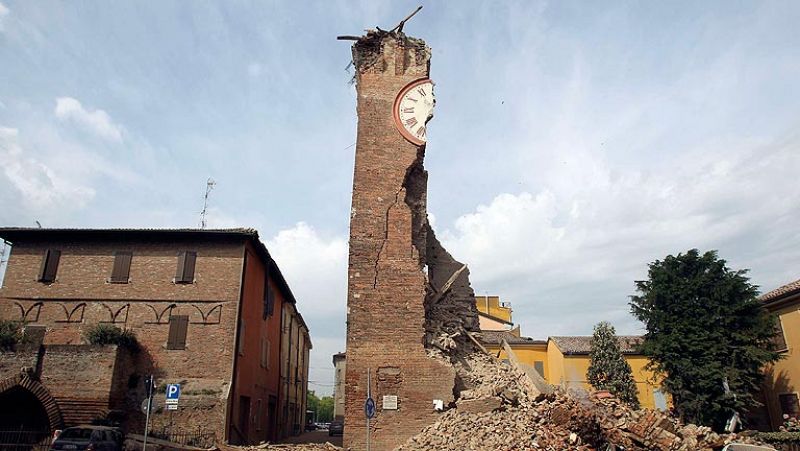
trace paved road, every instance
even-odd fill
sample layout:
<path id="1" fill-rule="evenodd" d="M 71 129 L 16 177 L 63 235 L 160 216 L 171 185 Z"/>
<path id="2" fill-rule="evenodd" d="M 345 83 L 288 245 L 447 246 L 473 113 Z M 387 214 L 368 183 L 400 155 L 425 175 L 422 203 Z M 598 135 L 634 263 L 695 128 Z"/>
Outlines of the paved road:
<path id="1" fill-rule="evenodd" d="M 329 442 L 334 445 L 342 447 L 342 436 L 329 436 L 328 431 L 322 430 L 318 430 L 316 431 L 309 431 L 297 436 L 288 438 L 281 443 L 322 443 Z"/>

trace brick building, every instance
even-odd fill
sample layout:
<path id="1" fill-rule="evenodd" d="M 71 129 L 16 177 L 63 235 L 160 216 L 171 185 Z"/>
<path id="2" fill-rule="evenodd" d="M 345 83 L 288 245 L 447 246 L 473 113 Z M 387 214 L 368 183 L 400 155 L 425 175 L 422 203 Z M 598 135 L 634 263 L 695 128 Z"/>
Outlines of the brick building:
<path id="1" fill-rule="evenodd" d="M 26 342 L 0 354 L 0 423 L 8 416 L 9 400 L 19 401 L 30 417 L 28 427 L 60 427 L 113 416 L 131 431 L 142 432 L 144 419 L 140 406 L 145 396 L 145 378 L 152 373 L 159 388 L 150 428 L 157 429 L 170 425 L 173 431 L 207 430 L 232 443 L 255 443 L 280 437 L 280 407 L 286 396 L 281 390 L 282 330 L 286 321 L 303 323 L 290 288 L 254 229 L 206 230 L 178 229 L 166 230 L 31 229 L 2 228 L 0 236 L 12 246 L 0 295 L 0 319 L 22 323 Z M 137 353 L 113 346 L 88 346 L 86 332 L 102 324 L 133 332 L 141 348 Z M 163 387 L 168 383 L 180 383 L 183 388 L 178 411 L 165 411 Z M 311 345 L 306 327 L 300 352 L 306 356 Z M 298 381 L 307 381 L 307 365 L 298 368 Z M 0 429 L 19 425 L 0 424 Z"/>

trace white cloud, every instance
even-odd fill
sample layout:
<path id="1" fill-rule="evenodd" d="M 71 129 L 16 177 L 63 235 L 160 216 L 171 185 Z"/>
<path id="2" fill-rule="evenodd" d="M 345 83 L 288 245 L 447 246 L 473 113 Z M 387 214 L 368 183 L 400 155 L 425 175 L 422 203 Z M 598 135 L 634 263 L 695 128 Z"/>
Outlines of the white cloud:
<path id="1" fill-rule="evenodd" d="M 121 142 L 123 135 L 123 127 L 114 123 L 109 115 L 104 110 L 100 109 L 89 111 L 82 106 L 81 102 L 74 98 L 70 97 L 61 97 L 56 99 L 56 106 L 54 112 L 57 118 L 61 120 L 71 120 L 90 131 L 103 138 L 112 141 Z"/>
<path id="2" fill-rule="evenodd" d="M 766 282 L 767 288 L 792 280 L 785 261 L 768 259 L 786 246 L 798 246 L 790 228 L 764 228 L 765 223 L 776 221 L 798 223 L 800 215 L 795 203 L 800 194 L 794 171 L 800 166 L 800 138 L 772 145 L 716 143 L 710 148 L 701 148 L 659 168 L 657 174 L 613 166 L 598 156 L 573 154 L 581 164 L 553 166 L 549 188 L 534 195 L 528 192 L 499 194 L 488 204 L 458 218 L 451 228 L 441 234 L 445 246 L 458 258 L 470 265 L 474 289 L 481 294 L 488 290 L 512 302 L 524 332 L 539 337 L 561 333 L 591 333 L 591 325 L 603 319 L 621 322 L 621 332 L 634 332 L 638 326 L 628 314 L 627 296 L 633 293 L 633 281 L 646 275 L 647 262 L 696 247 L 701 250 L 718 249 L 734 268 L 752 268 L 756 283 Z"/>
<path id="3" fill-rule="evenodd" d="M 2 3 L 0 3 L 0 31 L 1 33 L 4 29 L 4 22 L 6 18 L 9 14 L 9 9 Z"/>
<path id="4" fill-rule="evenodd" d="M 321 237 L 313 227 L 303 222 L 299 222 L 292 228 L 283 230 L 266 242 L 267 247 L 286 277 L 299 303 L 303 315 L 311 318 L 316 316 L 323 317 L 332 312 L 343 312 L 346 303 L 347 263 L 348 248 L 346 239 L 342 237 L 334 237 L 328 240 Z"/>
<path id="5" fill-rule="evenodd" d="M 3 173 L 12 185 L 20 194 L 24 202 L 32 207 L 42 209 L 54 207 L 81 208 L 94 197 L 95 192 L 92 188 L 75 182 L 71 179 L 63 176 L 55 169 L 33 157 L 27 155 L 19 143 L 17 129 L 4 127 L 0 127 L 0 158 L 3 162 Z"/>
<path id="6" fill-rule="evenodd" d="M 248 75 L 251 77 L 256 78 L 260 76 L 262 72 L 263 69 L 261 64 L 256 62 L 251 62 L 247 67 Z"/>
<path id="7" fill-rule="evenodd" d="M 346 238 L 337 236 L 326 238 L 322 236 L 311 226 L 303 222 L 299 222 L 294 227 L 281 231 L 265 243 L 286 278 L 298 303 L 298 308 L 311 331 L 313 349 L 311 353 L 310 372 L 310 380 L 316 382 L 310 387 L 320 393 L 331 393 L 332 389 L 328 385 L 333 383 L 331 358 L 333 353 L 343 351 L 345 346 L 344 329 L 346 318 L 348 244 Z"/>

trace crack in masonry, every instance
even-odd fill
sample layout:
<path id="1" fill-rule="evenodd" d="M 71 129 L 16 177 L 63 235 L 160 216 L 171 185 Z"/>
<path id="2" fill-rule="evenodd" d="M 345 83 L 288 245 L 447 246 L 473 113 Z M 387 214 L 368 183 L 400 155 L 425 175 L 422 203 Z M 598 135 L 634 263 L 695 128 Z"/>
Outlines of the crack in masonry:
<path id="1" fill-rule="evenodd" d="M 399 200 L 399 193 L 405 189 L 404 183 L 397 191 L 395 194 L 395 200 L 387 209 L 385 215 L 385 232 L 383 240 L 375 261 L 374 266 L 374 272 L 375 272 L 373 285 L 373 289 L 377 288 L 378 277 L 379 273 L 378 267 L 381 255 L 385 247 L 388 240 L 389 222 L 389 213 L 392 208 L 398 204 Z"/>

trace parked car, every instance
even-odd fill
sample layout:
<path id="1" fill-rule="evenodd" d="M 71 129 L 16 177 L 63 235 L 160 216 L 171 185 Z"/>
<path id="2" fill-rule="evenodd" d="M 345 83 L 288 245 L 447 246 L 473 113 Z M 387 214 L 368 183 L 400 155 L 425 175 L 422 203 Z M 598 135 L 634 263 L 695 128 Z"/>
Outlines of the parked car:
<path id="1" fill-rule="evenodd" d="M 104 426 L 83 425 L 64 429 L 55 440 L 51 446 L 51 450 L 64 451 L 122 451 L 123 446 L 124 436 L 120 429 L 112 427 Z"/>
<path id="2" fill-rule="evenodd" d="M 343 435 L 344 427 L 344 425 L 343 420 L 333 420 L 330 424 L 328 430 L 329 437 L 330 436 L 339 435 Z"/>
<path id="3" fill-rule="evenodd" d="M 314 431 L 318 429 L 318 427 L 316 423 L 312 422 L 308 422 L 305 427 L 306 431 Z"/>

